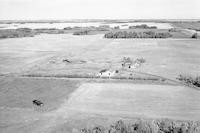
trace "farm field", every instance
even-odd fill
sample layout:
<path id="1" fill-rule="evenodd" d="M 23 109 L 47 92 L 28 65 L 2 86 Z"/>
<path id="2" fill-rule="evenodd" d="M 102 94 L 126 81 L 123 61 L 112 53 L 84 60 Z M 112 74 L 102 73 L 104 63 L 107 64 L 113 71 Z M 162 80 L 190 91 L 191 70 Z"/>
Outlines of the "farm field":
<path id="1" fill-rule="evenodd" d="M 200 14 L 200 0 L 96 0 L 0 0 L 0 133 L 200 133 Z"/>
<path id="2" fill-rule="evenodd" d="M 96 75 L 101 69 L 122 70 L 121 61 L 123 57 L 129 57 L 134 59 L 143 57 L 147 61 L 140 68 L 134 69 L 128 69 L 131 71 L 142 72 L 164 77 L 174 79 L 180 74 L 183 74 L 197 76 L 200 69 L 200 65 L 199 40 L 191 39 L 104 39 L 102 35 L 74 36 L 69 34 L 59 35 L 46 35 L 46 34 L 30 38 L 8 39 L 0 40 L 0 73 L 3 74 L 70 74 L 87 74 Z M 62 61 L 66 59 L 72 62 L 71 63 Z"/>
<path id="3" fill-rule="evenodd" d="M 174 22 L 173 21 L 172 26 L 182 28 L 187 29 L 200 30 L 200 22 Z"/>
<path id="4" fill-rule="evenodd" d="M 3 133 L 18 132 L 25 132 L 35 133 L 48 132 L 66 132 L 79 133 L 81 128 L 86 127 L 90 128 L 96 125 L 101 125 L 106 126 L 120 119 L 127 121 L 133 121 L 137 119 L 144 119 L 149 121 L 168 118 L 172 120 L 189 121 L 198 121 L 200 116 L 199 112 L 200 108 L 199 100 L 199 89 L 186 86 L 176 79 L 180 74 L 194 76 L 199 76 L 200 68 L 200 39 L 183 38 L 175 39 L 170 38 L 166 39 L 105 39 L 103 34 L 80 36 L 76 36 L 69 34 L 42 34 L 34 37 L 4 39 L 0 40 L 0 129 Z M 135 60 L 141 58 L 146 61 L 139 67 L 135 68 L 122 67 L 122 61 L 125 56 Z M 118 76 L 128 78 L 129 80 L 124 79 L 102 78 L 98 77 L 99 72 L 104 69 L 112 71 L 118 70 Z M 35 98 L 44 102 L 44 107 L 37 107 L 31 103 Z"/>
<path id="5" fill-rule="evenodd" d="M 5 133 L 14 132 L 28 132 L 32 133 L 47 132 L 64 132 L 69 131 L 74 133 L 78 132 L 85 127 L 91 127 L 100 125 L 105 127 L 115 121 L 122 119 L 128 122 L 133 122 L 140 119 L 152 122 L 152 120 L 168 118 L 175 121 L 178 120 L 183 123 L 188 120 L 199 121 L 199 112 L 200 104 L 198 103 L 199 97 L 199 91 L 182 85 L 163 84 L 163 85 L 154 84 L 149 84 L 145 82 L 123 82 L 112 80 L 104 80 L 106 81 L 98 80 L 76 80 L 47 78 L 25 78 L 1 77 L 0 108 L 0 116 L 1 132 Z M 32 99 L 35 99 L 36 98 L 44 102 L 44 107 L 37 107 L 32 104 Z"/>

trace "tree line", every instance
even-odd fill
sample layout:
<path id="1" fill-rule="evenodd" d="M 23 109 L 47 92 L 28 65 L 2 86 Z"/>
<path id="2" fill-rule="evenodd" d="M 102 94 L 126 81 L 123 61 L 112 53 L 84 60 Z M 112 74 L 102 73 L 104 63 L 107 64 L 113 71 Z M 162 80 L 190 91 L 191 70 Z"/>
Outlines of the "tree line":
<path id="1" fill-rule="evenodd" d="M 105 34 L 104 37 L 107 38 L 169 38 L 173 36 L 168 32 L 157 32 L 159 33 L 151 31 L 137 32 L 132 31 L 134 32 L 120 31 L 118 32 L 110 32 Z"/>

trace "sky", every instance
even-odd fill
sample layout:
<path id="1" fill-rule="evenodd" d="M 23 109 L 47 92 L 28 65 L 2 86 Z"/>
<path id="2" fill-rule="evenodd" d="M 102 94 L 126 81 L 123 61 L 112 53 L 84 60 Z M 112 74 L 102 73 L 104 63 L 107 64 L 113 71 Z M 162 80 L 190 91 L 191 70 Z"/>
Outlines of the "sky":
<path id="1" fill-rule="evenodd" d="M 27 20 L 48 19 L 200 19 L 200 0 L 0 0 L 0 20 Z"/>

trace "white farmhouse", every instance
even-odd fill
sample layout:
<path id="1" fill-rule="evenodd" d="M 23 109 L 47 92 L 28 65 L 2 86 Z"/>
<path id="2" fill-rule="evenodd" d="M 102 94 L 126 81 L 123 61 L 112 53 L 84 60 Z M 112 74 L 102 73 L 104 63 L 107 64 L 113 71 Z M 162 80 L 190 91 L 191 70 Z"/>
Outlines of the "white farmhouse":
<path id="1" fill-rule="evenodd" d="M 112 72 L 106 69 L 101 70 L 98 74 L 98 76 L 103 77 L 109 77 L 107 78 L 113 77 L 117 72 L 118 74 L 118 70 Z"/>

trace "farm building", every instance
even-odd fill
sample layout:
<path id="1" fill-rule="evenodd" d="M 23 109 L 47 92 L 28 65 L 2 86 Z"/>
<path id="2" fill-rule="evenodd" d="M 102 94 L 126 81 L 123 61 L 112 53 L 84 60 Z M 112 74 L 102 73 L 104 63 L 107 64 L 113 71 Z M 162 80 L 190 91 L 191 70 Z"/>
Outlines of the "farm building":
<path id="1" fill-rule="evenodd" d="M 98 76 L 103 77 L 109 77 L 109 78 L 113 76 L 117 73 L 118 73 L 118 70 L 116 70 L 112 72 L 106 69 L 101 70 L 98 74 Z"/>

